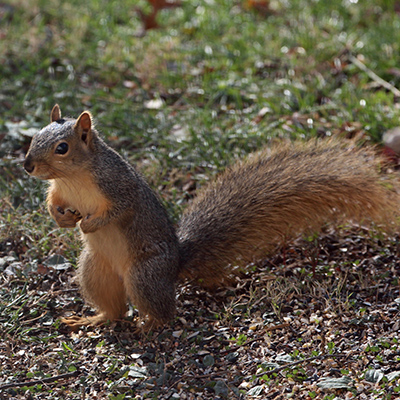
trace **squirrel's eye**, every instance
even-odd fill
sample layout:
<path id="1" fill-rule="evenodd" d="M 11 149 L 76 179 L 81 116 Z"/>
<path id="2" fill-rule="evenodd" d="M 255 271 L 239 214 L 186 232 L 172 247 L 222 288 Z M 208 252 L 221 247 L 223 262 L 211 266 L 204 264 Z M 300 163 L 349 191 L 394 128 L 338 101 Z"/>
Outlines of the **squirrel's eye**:
<path id="1" fill-rule="evenodd" d="M 56 154 L 60 154 L 62 155 L 67 153 L 68 149 L 68 144 L 64 142 L 62 142 L 56 147 L 55 152 Z"/>

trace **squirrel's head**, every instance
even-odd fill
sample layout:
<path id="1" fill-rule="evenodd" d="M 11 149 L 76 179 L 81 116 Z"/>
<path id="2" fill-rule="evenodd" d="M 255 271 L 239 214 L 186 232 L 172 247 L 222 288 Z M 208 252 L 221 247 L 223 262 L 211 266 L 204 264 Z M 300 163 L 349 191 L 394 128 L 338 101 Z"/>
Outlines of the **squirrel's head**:
<path id="1" fill-rule="evenodd" d="M 81 172 L 90 162 L 93 149 L 93 141 L 97 134 L 94 129 L 91 114 L 87 111 L 83 112 L 77 119 L 62 118 L 60 107 L 56 104 L 52 110 L 50 118 L 51 123 L 36 134 L 31 141 L 30 147 L 24 162 L 24 169 L 31 175 L 43 180 L 61 178 L 68 176 L 67 175 Z"/>

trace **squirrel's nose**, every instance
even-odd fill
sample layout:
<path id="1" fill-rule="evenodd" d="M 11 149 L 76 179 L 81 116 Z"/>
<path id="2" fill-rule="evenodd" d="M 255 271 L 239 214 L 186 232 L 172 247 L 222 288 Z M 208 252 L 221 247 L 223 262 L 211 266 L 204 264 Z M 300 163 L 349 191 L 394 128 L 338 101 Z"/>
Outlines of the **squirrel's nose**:
<path id="1" fill-rule="evenodd" d="M 32 162 L 31 158 L 28 156 L 25 160 L 23 165 L 25 170 L 29 173 L 32 173 L 35 167 L 33 163 Z"/>

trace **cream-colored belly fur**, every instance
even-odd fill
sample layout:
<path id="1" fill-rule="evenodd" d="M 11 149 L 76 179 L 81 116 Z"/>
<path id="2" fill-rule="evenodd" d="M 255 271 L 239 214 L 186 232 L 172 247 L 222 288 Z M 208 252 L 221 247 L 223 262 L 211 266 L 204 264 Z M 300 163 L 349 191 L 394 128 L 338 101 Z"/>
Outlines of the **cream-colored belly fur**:
<path id="1" fill-rule="evenodd" d="M 83 173 L 75 178 L 69 177 L 66 185 L 66 180 L 56 179 L 52 181 L 49 190 L 49 197 L 59 198 L 63 204 L 60 205 L 80 213 L 83 219 L 88 215 L 95 217 L 100 217 L 104 216 L 111 206 L 110 201 L 99 191 L 98 187 L 93 181 L 91 175 Z M 116 225 L 111 222 L 94 232 L 86 234 L 82 232 L 82 239 L 89 251 L 96 255 L 97 261 L 102 263 L 105 268 L 109 267 L 123 279 L 129 271 L 129 265 L 132 260 L 129 256 L 126 239 Z"/>
<path id="2" fill-rule="evenodd" d="M 132 260 L 129 256 L 128 247 L 126 241 L 126 239 L 120 230 L 112 223 L 111 223 L 94 232 L 86 234 L 82 233 L 82 237 L 83 241 L 94 254 L 96 254 L 96 258 L 100 259 L 111 267 L 113 271 L 117 273 L 123 280 L 128 272 L 129 273 L 130 268 L 129 267 Z"/>

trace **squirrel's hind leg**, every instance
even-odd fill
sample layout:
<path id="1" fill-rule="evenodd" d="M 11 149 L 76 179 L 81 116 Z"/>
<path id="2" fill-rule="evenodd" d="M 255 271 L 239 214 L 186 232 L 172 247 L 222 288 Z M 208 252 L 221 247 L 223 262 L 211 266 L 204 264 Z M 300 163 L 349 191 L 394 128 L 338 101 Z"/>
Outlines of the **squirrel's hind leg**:
<path id="1" fill-rule="evenodd" d="M 150 257 L 146 260 L 141 260 L 131 270 L 129 274 L 124 278 L 126 287 L 126 291 L 129 299 L 137 309 L 139 313 L 138 326 L 137 332 L 147 332 L 163 325 L 169 321 L 174 317 L 176 309 L 175 290 L 176 271 L 178 263 L 172 256 L 170 259 L 161 255 Z"/>
<path id="2" fill-rule="evenodd" d="M 127 297 L 122 278 L 114 271 L 106 259 L 94 254 L 88 249 L 84 249 L 79 259 L 78 278 L 84 298 L 97 309 L 97 315 L 90 317 L 81 317 L 73 316 L 61 320 L 73 328 L 80 326 L 91 326 L 122 318 L 127 310 Z"/>

